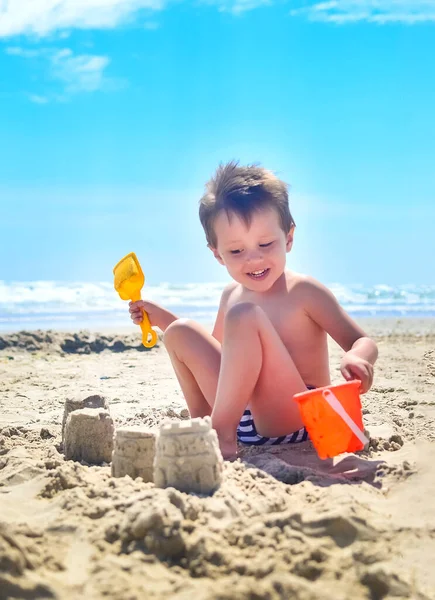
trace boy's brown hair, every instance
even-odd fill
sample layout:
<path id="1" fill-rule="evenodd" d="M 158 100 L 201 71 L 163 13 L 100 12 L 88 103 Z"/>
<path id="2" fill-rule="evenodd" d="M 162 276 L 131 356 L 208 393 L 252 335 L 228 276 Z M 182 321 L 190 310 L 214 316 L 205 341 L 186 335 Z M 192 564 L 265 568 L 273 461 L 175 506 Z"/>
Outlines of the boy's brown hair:
<path id="1" fill-rule="evenodd" d="M 206 191 L 200 201 L 199 212 L 200 220 L 205 232 L 207 241 L 211 247 L 216 248 L 217 241 L 214 229 L 214 219 L 223 209 L 230 218 L 231 213 L 235 213 L 250 227 L 253 212 L 270 207 L 277 211 L 283 231 L 287 234 L 295 224 L 289 208 L 287 185 L 279 179 L 271 172 L 257 165 L 240 166 L 236 160 L 218 166 L 215 174 L 206 185 Z"/>

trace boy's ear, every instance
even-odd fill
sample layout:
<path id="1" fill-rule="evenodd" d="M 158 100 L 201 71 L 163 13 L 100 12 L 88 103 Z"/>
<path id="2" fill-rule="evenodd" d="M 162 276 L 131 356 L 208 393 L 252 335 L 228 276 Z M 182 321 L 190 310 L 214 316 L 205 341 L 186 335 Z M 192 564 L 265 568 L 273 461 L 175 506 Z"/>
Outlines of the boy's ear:
<path id="1" fill-rule="evenodd" d="M 290 252 L 291 248 L 292 249 L 294 234 L 295 226 L 293 225 L 287 235 L 286 244 L 286 252 Z"/>
<path id="2" fill-rule="evenodd" d="M 214 256 L 221 265 L 224 265 L 224 263 L 217 249 L 212 247 L 209 243 L 207 246 L 212 252 Z"/>

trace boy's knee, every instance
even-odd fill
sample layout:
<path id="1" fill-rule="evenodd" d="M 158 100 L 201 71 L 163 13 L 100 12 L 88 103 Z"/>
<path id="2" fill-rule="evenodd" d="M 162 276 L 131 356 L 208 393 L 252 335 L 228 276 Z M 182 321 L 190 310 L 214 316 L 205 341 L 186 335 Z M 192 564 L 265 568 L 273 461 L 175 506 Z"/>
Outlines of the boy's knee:
<path id="1" fill-rule="evenodd" d="M 166 345 L 178 339 L 183 335 L 185 335 L 186 330 L 191 329 L 193 323 L 190 319 L 184 318 L 179 318 L 171 323 L 166 329 L 163 335 L 163 340 Z"/>
<path id="2" fill-rule="evenodd" d="M 239 324 L 246 321 L 250 322 L 254 321 L 258 318 L 259 314 L 262 309 L 253 303 L 247 302 L 240 302 L 231 307 L 228 311 L 226 315 L 226 322 L 230 324 Z"/>

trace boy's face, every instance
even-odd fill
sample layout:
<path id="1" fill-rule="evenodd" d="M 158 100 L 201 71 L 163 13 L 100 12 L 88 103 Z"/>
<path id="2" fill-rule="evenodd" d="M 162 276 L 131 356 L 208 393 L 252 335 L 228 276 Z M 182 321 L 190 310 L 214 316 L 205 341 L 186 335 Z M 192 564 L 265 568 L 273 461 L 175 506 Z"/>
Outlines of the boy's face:
<path id="1" fill-rule="evenodd" d="M 286 235 L 281 227 L 278 214 L 273 208 L 266 208 L 253 213 L 249 228 L 237 214 L 231 213 L 230 220 L 224 211 L 217 216 L 213 225 L 217 240 L 217 248 L 211 248 L 218 261 L 225 266 L 233 279 L 247 288 L 254 291 L 264 292 L 271 288 L 284 271 L 286 262 L 286 253 L 290 251 L 293 240 L 293 229 Z"/>

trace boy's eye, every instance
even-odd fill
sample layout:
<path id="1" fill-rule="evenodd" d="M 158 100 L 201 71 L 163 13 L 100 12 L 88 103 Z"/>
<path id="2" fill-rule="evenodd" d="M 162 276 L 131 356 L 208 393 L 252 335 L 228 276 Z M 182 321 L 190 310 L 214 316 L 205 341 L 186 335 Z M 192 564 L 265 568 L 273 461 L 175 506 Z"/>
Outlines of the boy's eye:
<path id="1" fill-rule="evenodd" d="M 268 247 L 272 245 L 273 243 L 273 241 L 271 241 L 271 242 L 263 244 L 260 244 L 260 247 Z"/>
<path id="2" fill-rule="evenodd" d="M 239 249 L 235 249 L 237 250 L 230 250 L 230 253 L 233 254 L 239 254 L 243 251 Z"/>

